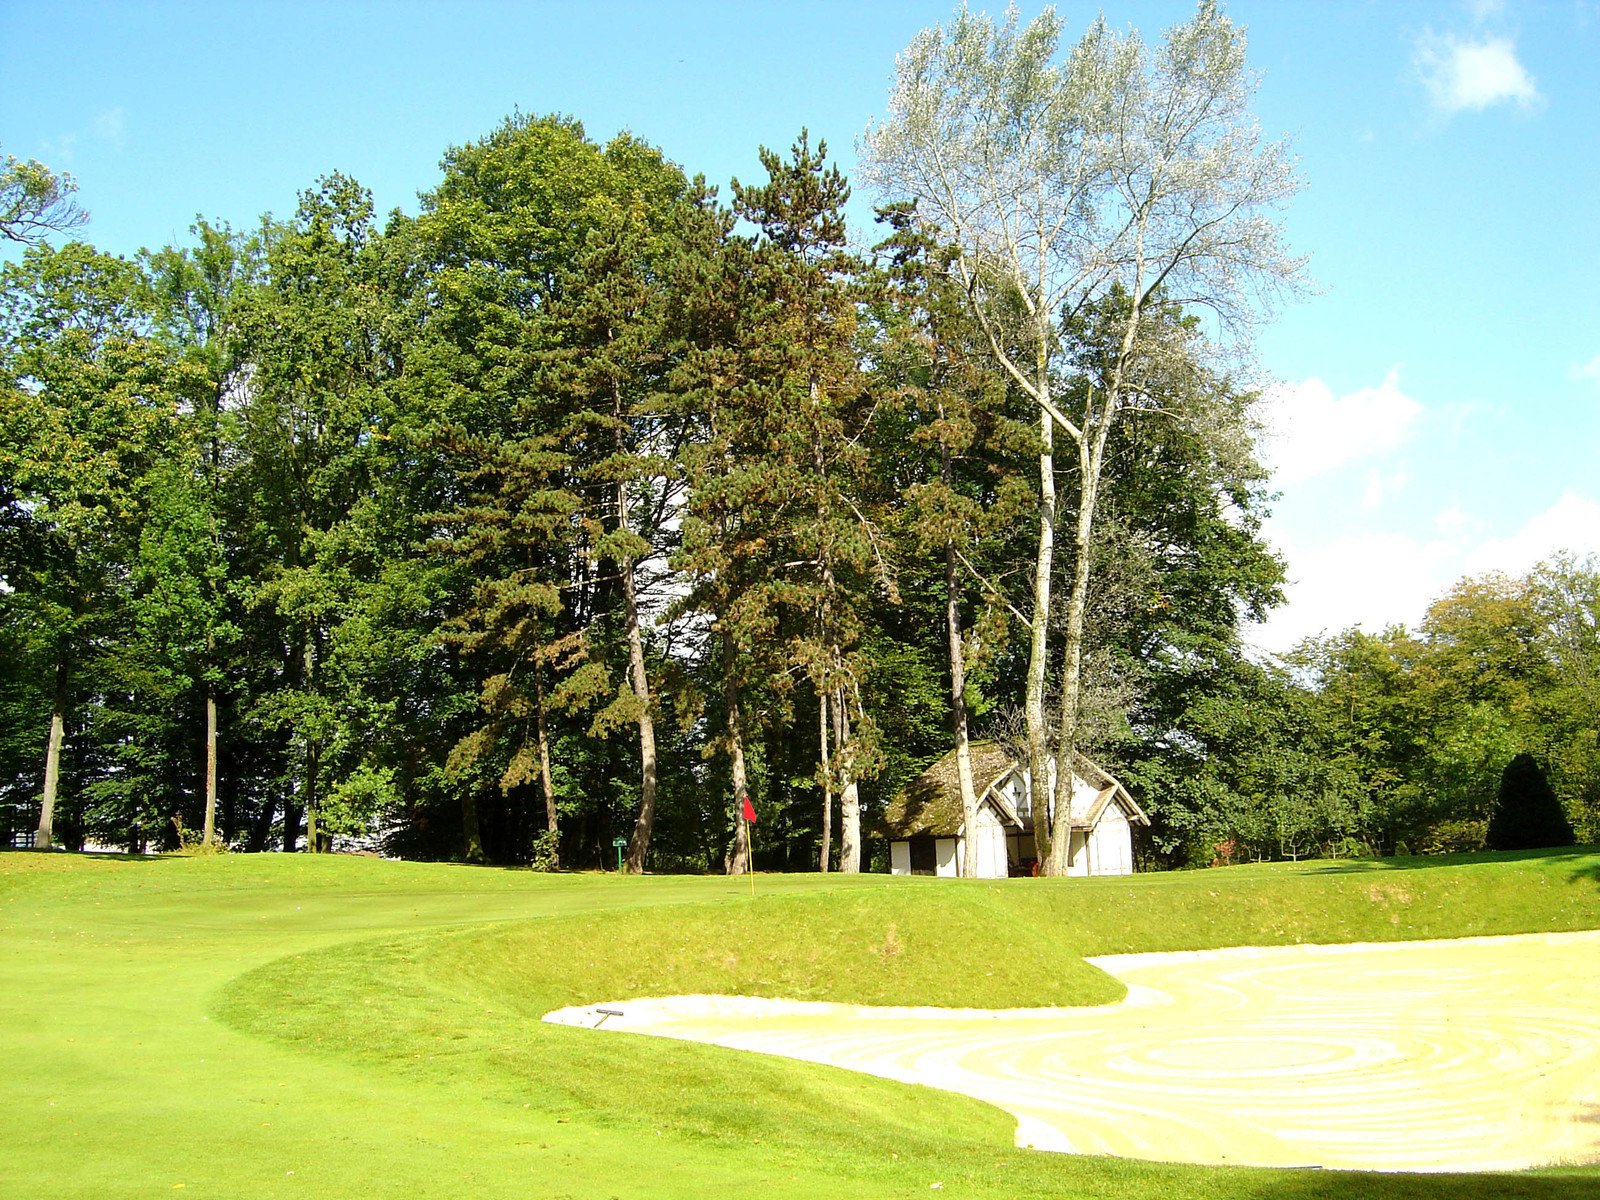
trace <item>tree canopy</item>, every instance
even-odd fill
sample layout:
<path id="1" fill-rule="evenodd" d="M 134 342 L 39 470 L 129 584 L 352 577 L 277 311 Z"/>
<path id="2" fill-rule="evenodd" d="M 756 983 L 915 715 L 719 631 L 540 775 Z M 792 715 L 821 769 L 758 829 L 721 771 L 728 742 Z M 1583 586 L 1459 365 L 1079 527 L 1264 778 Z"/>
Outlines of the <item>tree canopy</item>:
<path id="1" fill-rule="evenodd" d="M 379 850 L 396 855 L 591 868 L 686 870 L 882 867 L 874 819 L 922 768 L 980 737 L 1004 741 L 1045 787 L 1050 757 L 1085 751 L 1116 770 L 1153 817 L 1144 864 L 1476 848 L 1501 841 L 1500 772 L 1523 750 L 1544 762 L 1559 814 L 1581 838 L 1600 837 L 1600 580 L 1593 560 L 1555 559 L 1524 577 L 1464 579 L 1412 630 L 1335 633 L 1270 664 L 1246 654 L 1240 629 L 1281 601 L 1284 565 L 1262 534 L 1272 484 L 1255 448 L 1257 393 L 1223 350 L 1297 274 L 1276 217 L 1296 186 L 1286 149 L 1255 129 L 1243 33 L 1209 2 L 1154 46 L 1099 21 L 1065 50 L 1056 14 L 997 22 L 967 11 L 919 36 L 902 59 L 888 115 L 863 141 L 864 177 L 883 193 L 876 232 L 847 228 L 850 183 L 810 132 L 760 154 L 761 177 L 719 192 L 631 133 L 597 143 L 573 117 L 517 115 L 443 153 L 441 178 L 414 214 L 380 217 L 361 183 L 338 172 L 308 183 L 293 213 L 243 232 L 199 219 L 189 241 L 118 259 L 76 240 L 71 179 L 8 158 L 0 179 L 0 232 L 27 245 L 0 273 L 0 789 L 6 835 L 38 844 Z M 1063 867 L 1065 807 L 1058 796 L 1050 869 Z M 958 768 L 969 823 L 982 782 Z"/>

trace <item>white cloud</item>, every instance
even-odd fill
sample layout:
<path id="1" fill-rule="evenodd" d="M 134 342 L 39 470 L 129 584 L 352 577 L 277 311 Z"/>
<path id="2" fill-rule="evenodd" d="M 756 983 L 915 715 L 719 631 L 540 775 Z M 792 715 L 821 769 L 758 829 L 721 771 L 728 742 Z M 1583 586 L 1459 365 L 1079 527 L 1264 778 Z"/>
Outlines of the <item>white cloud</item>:
<path id="1" fill-rule="evenodd" d="M 1286 588 L 1287 602 L 1247 639 L 1270 652 L 1284 652 L 1305 637 L 1338 632 L 1357 624 L 1372 633 L 1394 624 L 1414 624 L 1440 590 L 1440 578 L 1447 580 L 1453 549 L 1447 542 L 1423 542 L 1403 533 L 1375 532 L 1342 537 L 1328 544 L 1300 551 L 1286 546 L 1290 579 Z"/>
<path id="2" fill-rule="evenodd" d="M 1359 626 L 1372 634 L 1399 623 L 1415 628 L 1431 604 L 1460 579 L 1493 571 L 1519 576 L 1563 550 L 1580 557 L 1600 550 L 1600 502 L 1570 490 L 1549 508 L 1533 516 L 1506 537 L 1484 539 L 1485 522 L 1454 504 L 1439 513 L 1434 522 L 1435 536 L 1420 537 L 1393 531 L 1374 531 L 1348 535 L 1320 545 L 1302 547 L 1283 540 L 1280 545 L 1288 563 L 1287 601 L 1260 626 L 1245 633 L 1248 642 L 1271 653 L 1282 653 L 1306 637 Z"/>
<path id="3" fill-rule="evenodd" d="M 1294 483 L 1322 475 L 1359 460 L 1396 451 L 1411 438 L 1423 409 L 1420 403 L 1400 389 L 1398 368 L 1392 368 L 1378 386 L 1363 388 L 1336 398 L 1324 380 L 1313 378 L 1276 387 L 1268 393 L 1264 413 L 1265 427 L 1262 450 L 1277 483 Z"/>
<path id="4" fill-rule="evenodd" d="M 110 143 L 118 149 L 122 149 L 125 143 L 126 123 L 125 111 L 121 106 L 101 111 L 94 119 L 94 133 L 100 139 Z"/>
<path id="5" fill-rule="evenodd" d="M 1462 39 L 1453 34 L 1438 35 L 1428 31 L 1418 40 L 1413 60 L 1435 108 L 1446 115 L 1485 109 L 1507 101 L 1527 110 L 1541 99 L 1533 80 L 1519 60 L 1512 38 L 1488 35 L 1476 40 Z"/>
<path id="6" fill-rule="evenodd" d="M 40 144 L 42 157 L 54 168 L 69 166 L 73 163 L 79 139 L 77 133 L 65 133 L 54 139 L 44 139 Z"/>
<path id="7" fill-rule="evenodd" d="M 1509 536 L 1482 542 L 1466 556 L 1463 573 L 1472 575 L 1497 570 L 1513 575 L 1524 574 L 1539 562 L 1550 558 L 1560 551 L 1569 551 L 1578 557 L 1600 551 L 1600 502 L 1568 490 L 1551 508 L 1534 516 Z"/>
<path id="8" fill-rule="evenodd" d="M 1434 526 L 1441 537 L 1454 541 L 1460 541 L 1480 534 L 1484 527 L 1483 522 L 1465 511 L 1457 504 L 1453 504 L 1435 516 Z"/>
<path id="9" fill-rule="evenodd" d="M 1600 355 L 1597 356 L 1585 363 L 1572 367 L 1569 372 L 1569 377 L 1575 380 L 1587 381 L 1600 386 Z"/>
<path id="10" fill-rule="evenodd" d="M 1372 467 L 1367 473 L 1362 498 L 1362 507 L 1369 510 L 1380 509 L 1404 490 L 1409 482 L 1409 474 L 1403 470 L 1384 472 Z"/>

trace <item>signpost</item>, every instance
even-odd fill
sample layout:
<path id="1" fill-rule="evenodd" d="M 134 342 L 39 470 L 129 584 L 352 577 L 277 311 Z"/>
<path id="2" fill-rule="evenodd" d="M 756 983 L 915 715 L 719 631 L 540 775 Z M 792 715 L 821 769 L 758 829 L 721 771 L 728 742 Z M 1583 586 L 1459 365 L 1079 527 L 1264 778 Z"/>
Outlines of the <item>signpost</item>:
<path id="1" fill-rule="evenodd" d="M 619 836 L 614 838 L 612 843 L 617 852 L 617 869 L 619 873 L 623 870 L 623 854 L 628 842 L 627 838 Z"/>

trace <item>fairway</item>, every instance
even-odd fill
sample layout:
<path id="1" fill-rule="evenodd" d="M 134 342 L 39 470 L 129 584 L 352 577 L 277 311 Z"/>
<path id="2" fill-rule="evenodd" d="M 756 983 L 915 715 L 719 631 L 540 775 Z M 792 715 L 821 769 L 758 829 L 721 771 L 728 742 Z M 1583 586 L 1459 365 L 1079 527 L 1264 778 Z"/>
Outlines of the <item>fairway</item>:
<path id="1" fill-rule="evenodd" d="M 555 1011 L 546 1020 L 686 1039 L 835 1065 L 966 1094 L 1005 1109 L 1018 1119 L 1018 1144 L 1044 1149 L 1212 1164 L 1394 1170 L 1500 1170 L 1600 1160 L 1600 933 L 1570 933 L 1403 943 L 1289 947 L 1107 956 L 1089 960 L 1129 986 L 1124 1002 L 1103 1008 L 993 1011 L 869 1007 L 722 997 L 628 1000 Z"/>

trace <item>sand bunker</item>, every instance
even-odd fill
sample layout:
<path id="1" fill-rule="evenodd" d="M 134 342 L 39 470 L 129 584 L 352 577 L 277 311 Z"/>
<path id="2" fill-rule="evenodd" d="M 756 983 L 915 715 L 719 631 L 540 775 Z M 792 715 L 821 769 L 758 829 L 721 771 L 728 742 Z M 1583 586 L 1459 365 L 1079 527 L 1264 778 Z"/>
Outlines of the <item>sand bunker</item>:
<path id="1" fill-rule="evenodd" d="M 1127 1000 L 1101 1008 L 1002 1011 L 892 1008 L 702 996 L 623 1000 L 550 1013 L 544 1020 L 705 1042 L 833 1065 L 973 1096 L 1016 1115 L 1019 1145 L 1051 1150 L 1201 1163 L 1399 1170 L 1488 1170 L 1600 1161 L 1600 931 L 1403 943 L 1242 949 L 1103 957 L 1090 960 L 1128 984 Z"/>

